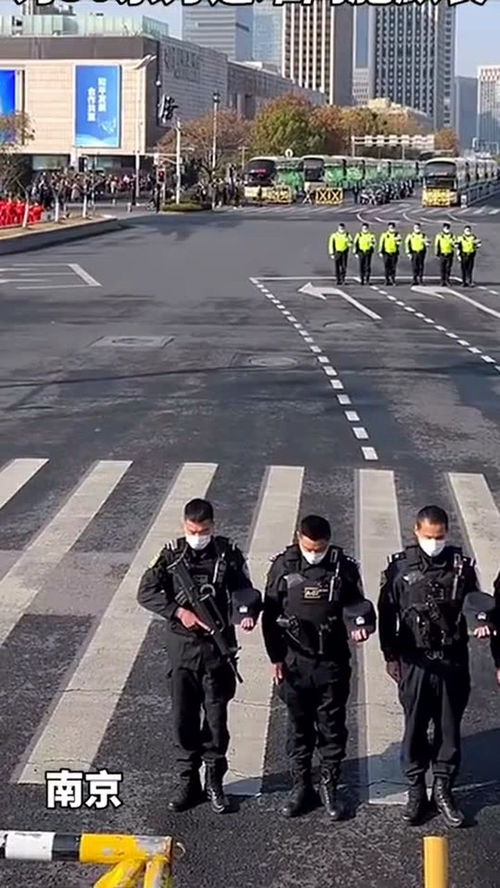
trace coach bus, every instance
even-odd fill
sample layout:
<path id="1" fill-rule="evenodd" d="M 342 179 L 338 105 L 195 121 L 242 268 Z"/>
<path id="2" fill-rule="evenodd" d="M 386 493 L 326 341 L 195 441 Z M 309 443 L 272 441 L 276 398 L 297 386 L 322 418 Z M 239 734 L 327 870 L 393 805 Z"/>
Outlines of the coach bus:
<path id="1" fill-rule="evenodd" d="M 273 186 L 275 182 L 277 171 L 276 161 L 278 157 L 272 156 L 261 156 L 250 158 L 244 169 L 244 189 L 245 197 L 256 198 L 260 189 L 268 188 Z"/>
<path id="2" fill-rule="evenodd" d="M 423 166 L 423 183 L 422 202 L 424 206 L 456 206 L 460 204 L 461 197 L 470 186 L 471 174 L 467 161 L 461 158 L 436 157 L 425 162 Z"/>

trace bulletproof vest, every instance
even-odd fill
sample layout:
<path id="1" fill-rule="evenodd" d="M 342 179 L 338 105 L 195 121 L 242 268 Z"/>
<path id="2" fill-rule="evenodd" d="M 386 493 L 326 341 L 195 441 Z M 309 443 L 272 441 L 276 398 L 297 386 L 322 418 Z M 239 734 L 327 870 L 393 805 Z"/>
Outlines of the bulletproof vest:
<path id="1" fill-rule="evenodd" d="M 191 578 L 198 588 L 208 584 L 213 585 L 217 593 L 225 593 L 224 581 L 226 574 L 231 544 L 227 537 L 215 536 L 212 541 L 216 552 L 216 557 L 213 569 L 208 559 L 204 562 L 188 558 L 188 567 Z M 174 562 L 181 557 L 187 546 L 185 538 L 181 537 L 167 545 L 167 549 L 172 553 Z M 175 582 L 175 566 L 172 573 Z"/>
<path id="2" fill-rule="evenodd" d="M 287 550 L 284 565 L 287 591 L 283 609 L 287 632 L 305 652 L 316 655 L 322 654 L 322 647 L 325 635 L 333 629 L 333 624 L 342 619 L 340 600 L 341 581 L 340 568 L 341 549 L 331 547 L 329 553 L 329 561 L 322 565 L 326 575 L 319 580 L 312 580 L 300 573 L 301 558 L 298 546 L 292 546 Z"/>
<path id="3" fill-rule="evenodd" d="M 454 547 L 453 563 L 449 570 L 437 580 L 433 570 L 423 570 L 418 546 L 410 546 L 401 554 L 407 555 L 400 563 L 400 577 L 405 586 L 406 598 L 409 602 L 401 614 L 401 622 L 410 630 L 416 647 L 427 652 L 438 654 L 458 642 L 461 637 L 461 622 L 464 599 L 464 587 L 463 574 L 465 561 L 460 549 Z M 442 573 L 446 570 L 443 566 Z"/>

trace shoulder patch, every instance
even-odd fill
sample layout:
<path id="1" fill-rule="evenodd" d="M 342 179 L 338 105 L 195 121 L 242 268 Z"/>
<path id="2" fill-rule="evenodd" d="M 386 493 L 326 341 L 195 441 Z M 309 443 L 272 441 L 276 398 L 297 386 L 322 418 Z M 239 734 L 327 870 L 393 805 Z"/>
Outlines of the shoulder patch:
<path id="1" fill-rule="evenodd" d="M 286 552 L 282 551 L 278 553 L 277 553 L 269 558 L 269 560 L 272 564 L 273 563 L 281 556 L 285 554 L 285 553 Z"/>
<path id="2" fill-rule="evenodd" d="M 344 555 L 345 560 L 350 563 L 356 566 L 357 567 L 359 567 L 358 561 L 354 558 L 350 556 L 346 555 Z"/>
<path id="3" fill-rule="evenodd" d="M 388 557 L 388 564 L 404 559 L 406 557 L 406 553 L 404 550 L 399 552 L 395 553 Z"/>

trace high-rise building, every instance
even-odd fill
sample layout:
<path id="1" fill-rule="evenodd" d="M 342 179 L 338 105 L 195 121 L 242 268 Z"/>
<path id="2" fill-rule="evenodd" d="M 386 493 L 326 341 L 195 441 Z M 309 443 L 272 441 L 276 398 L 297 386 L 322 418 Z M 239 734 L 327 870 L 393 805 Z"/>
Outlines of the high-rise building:
<path id="1" fill-rule="evenodd" d="M 354 7 L 353 74 L 353 100 L 355 105 L 366 105 L 369 99 L 369 87 L 370 83 L 368 61 L 369 63 L 369 41 L 370 7 L 366 5 Z"/>
<path id="2" fill-rule="evenodd" d="M 473 141 L 477 134 L 478 98 L 478 78 L 459 76 L 456 78 L 455 99 L 455 127 L 458 137 L 461 149 L 464 150 L 471 149 Z"/>
<path id="3" fill-rule="evenodd" d="M 253 24 L 253 7 L 243 6 L 229 6 L 221 4 L 212 5 L 208 0 L 201 0 L 194 6 L 183 6 L 182 36 L 184 40 L 224 53 L 228 58 L 238 61 L 252 60 Z"/>
<path id="4" fill-rule="evenodd" d="M 273 6 L 271 0 L 264 1 L 255 10 L 253 24 L 253 60 L 275 67 L 280 73 L 282 68 L 283 26 L 283 7 Z"/>
<path id="5" fill-rule="evenodd" d="M 288 4 L 284 7 L 283 30 L 283 62 L 282 73 L 300 85 L 319 90 L 326 95 L 329 103 L 339 105 L 352 105 L 353 33 L 353 7 L 348 4 L 331 6 L 329 0 L 313 0 L 309 5 Z"/>
<path id="6" fill-rule="evenodd" d="M 500 143 L 500 65 L 494 66 L 480 66 L 478 70 L 478 108 L 477 135 L 481 143 Z"/>
<path id="7" fill-rule="evenodd" d="M 397 103 L 419 110 L 432 118 L 436 129 L 453 125 L 455 46 L 455 9 L 446 3 L 426 3 L 404 6 L 389 6 L 373 8 L 370 20 L 370 45 L 369 60 L 371 97 L 386 97 Z"/>

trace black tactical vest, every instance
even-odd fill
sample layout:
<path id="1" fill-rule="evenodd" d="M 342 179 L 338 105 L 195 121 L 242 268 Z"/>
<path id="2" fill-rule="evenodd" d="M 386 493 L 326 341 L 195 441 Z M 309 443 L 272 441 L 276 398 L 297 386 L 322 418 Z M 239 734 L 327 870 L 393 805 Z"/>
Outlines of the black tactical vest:
<path id="1" fill-rule="evenodd" d="M 323 645 L 328 635 L 334 631 L 336 622 L 342 620 L 342 612 L 340 602 L 341 581 L 340 572 L 340 561 L 342 550 L 334 547 L 330 547 L 329 560 L 320 566 L 325 572 L 325 576 L 318 580 L 311 580 L 300 573 L 301 556 L 298 546 L 292 546 L 286 549 L 284 567 L 286 572 L 284 576 L 287 590 L 283 608 L 284 619 L 280 621 L 289 636 L 304 652 L 313 655 L 323 655 Z"/>

